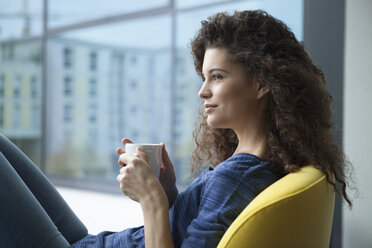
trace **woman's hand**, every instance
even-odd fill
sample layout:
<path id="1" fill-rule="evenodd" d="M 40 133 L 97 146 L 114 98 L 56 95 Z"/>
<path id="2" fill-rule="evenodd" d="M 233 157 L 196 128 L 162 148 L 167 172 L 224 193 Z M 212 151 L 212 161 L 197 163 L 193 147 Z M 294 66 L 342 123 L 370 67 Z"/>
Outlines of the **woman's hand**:
<path id="1" fill-rule="evenodd" d="M 150 166 L 149 167 L 147 156 L 141 148 L 137 148 L 136 152 L 139 156 L 131 155 L 133 154 L 122 153 L 119 158 L 119 161 L 125 165 L 120 171 L 120 173 L 117 177 L 121 190 L 129 197 L 133 200 L 138 202 L 142 205 L 146 202 L 151 202 L 151 198 L 157 198 L 163 194 L 165 197 L 165 193 L 160 183 L 157 179 Z"/>
<path id="2" fill-rule="evenodd" d="M 160 171 L 159 180 L 167 196 L 169 204 L 169 209 L 173 204 L 178 195 L 178 190 L 176 186 L 176 178 L 173 165 L 169 157 L 164 144 L 162 144 L 162 159 Z M 125 153 L 125 149 L 121 147 L 120 147 L 116 149 L 116 151 L 118 155 Z M 121 141 L 124 145 L 124 146 L 128 143 L 134 143 L 129 139 L 125 138 Z M 120 160 L 117 162 L 122 166 L 124 166 L 123 162 Z"/>

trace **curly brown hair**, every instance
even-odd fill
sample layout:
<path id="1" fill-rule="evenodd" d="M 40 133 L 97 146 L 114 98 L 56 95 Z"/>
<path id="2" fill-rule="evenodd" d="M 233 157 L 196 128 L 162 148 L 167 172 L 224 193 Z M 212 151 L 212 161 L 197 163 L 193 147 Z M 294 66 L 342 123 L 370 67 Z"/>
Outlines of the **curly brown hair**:
<path id="1" fill-rule="evenodd" d="M 222 48 L 226 50 L 231 60 L 244 66 L 249 80 L 262 86 L 269 86 L 270 90 L 267 95 L 268 103 L 264 116 L 268 129 L 266 143 L 265 160 L 274 163 L 282 168 L 284 174 L 298 171 L 302 167 L 310 164 L 321 170 L 326 176 L 328 182 L 333 185 L 338 194 L 341 194 L 351 207 L 352 203 L 346 192 L 347 183 L 344 169 L 345 165 L 350 165 L 332 134 L 332 130 L 335 125 L 332 120 L 331 103 L 333 99 L 326 89 L 324 75 L 322 71 L 313 64 L 304 47 L 286 25 L 263 11 L 237 11 L 232 15 L 225 13 L 219 13 L 202 22 L 202 26 L 191 44 L 195 67 L 198 74 L 202 77 L 202 66 L 205 52 L 207 48 Z M 202 122 L 196 128 L 193 134 L 196 147 L 193 151 L 191 165 L 193 172 L 203 164 L 208 163 L 214 166 L 232 156 L 238 144 L 237 136 L 232 129 L 221 129 L 209 127 L 206 121 L 206 117 L 200 112 L 202 116 Z M 338 189 L 329 172 L 333 174 L 342 189 Z"/>

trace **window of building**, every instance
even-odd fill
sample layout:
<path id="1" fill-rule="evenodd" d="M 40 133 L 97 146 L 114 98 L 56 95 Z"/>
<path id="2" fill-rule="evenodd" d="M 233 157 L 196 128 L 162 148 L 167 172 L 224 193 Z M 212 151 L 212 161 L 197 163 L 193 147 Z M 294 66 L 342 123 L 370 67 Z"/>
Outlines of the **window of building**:
<path id="1" fill-rule="evenodd" d="M 97 69 L 97 53 L 93 51 L 93 52 L 90 53 L 89 62 L 89 69 L 92 71 L 96 71 Z"/>
<path id="2" fill-rule="evenodd" d="M 130 108 L 130 114 L 132 115 L 136 115 L 138 111 L 138 107 L 136 105 L 132 105 Z"/>
<path id="3" fill-rule="evenodd" d="M 69 76 L 65 76 L 64 79 L 64 92 L 65 96 L 69 96 L 73 95 L 73 85 L 72 78 Z"/>
<path id="4" fill-rule="evenodd" d="M 38 84 L 36 76 L 32 76 L 31 79 L 31 97 L 33 98 L 37 98 L 38 96 Z"/>
<path id="5" fill-rule="evenodd" d="M 91 104 L 90 103 L 88 112 L 89 116 L 89 121 L 94 123 L 95 122 L 97 121 L 97 106 L 95 104 Z"/>
<path id="6" fill-rule="evenodd" d="M 13 107 L 13 128 L 18 128 L 20 125 L 20 108 L 19 104 L 15 104 Z"/>
<path id="7" fill-rule="evenodd" d="M 65 68 L 71 68 L 72 66 L 72 52 L 71 48 L 67 47 L 66 46 L 63 50 L 63 63 Z"/>
<path id="8" fill-rule="evenodd" d="M 154 75 L 155 73 L 155 60 L 154 56 L 150 56 L 147 63 L 148 69 L 147 68 L 148 74 L 149 77 Z"/>
<path id="9" fill-rule="evenodd" d="M 73 117 L 73 106 L 70 104 L 66 104 L 64 107 L 64 120 L 66 123 L 70 123 L 72 121 Z"/>
<path id="10" fill-rule="evenodd" d="M 14 43 L 10 42 L 4 42 L 6 43 L 2 43 L 1 48 L 1 57 L 4 61 L 8 61 L 13 59 L 14 57 Z"/>
<path id="11" fill-rule="evenodd" d="M 64 131 L 64 135 L 63 133 L 65 140 L 70 141 L 72 140 L 70 139 L 73 139 L 75 132 L 70 128 L 66 128 Z"/>
<path id="12" fill-rule="evenodd" d="M 134 66 L 137 64 L 137 56 L 136 55 L 132 55 L 130 61 L 133 67 Z"/>
<path id="13" fill-rule="evenodd" d="M 40 127 L 40 109 L 38 105 L 37 104 L 33 104 L 35 105 L 32 105 L 31 114 L 31 123 L 32 127 L 36 129 Z"/>
<path id="14" fill-rule="evenodd" d="M 130 84 L 130 90 L 136 90 L 137 88 L 137 81 L 136 80 L 132 80 Z"/>
<path id="15" fill-rule="evenodd" d="M 90 129 L 89 132 L 89 136 L 91 147 L 96 148 L 99 142 L 98 137 L 98 130 L 96 129 Z"/>
<path id="16" fill-rule="evenodd" d="M 174 124 L 177 128 L 178 127 L 182 124 L 182 110 L 177 110 L 179 111 L 176 111 L 174 119 Z"/>
<path id="17" fill-rule="evenodd" d="M 13 96 L 16 98 L 20 97 L 21 83 L 21 77 L 22 76 L 18 75 L 14 77 L 13 86 Z"/>
<path id="18" fill-rule="evenodd" d="M 93 97 L 97 95 L 97 82 L 95 78 L 91 78 L 89 81 L 89 94 L 92 98 Z"/>
<path id="19" fill-rule="evenodd" d="M 183 74 L 185 74 L 186 66 L 185 64 L 186 62 L 184 57 L 177 57 L 177 67 L 178 73 Z"/>

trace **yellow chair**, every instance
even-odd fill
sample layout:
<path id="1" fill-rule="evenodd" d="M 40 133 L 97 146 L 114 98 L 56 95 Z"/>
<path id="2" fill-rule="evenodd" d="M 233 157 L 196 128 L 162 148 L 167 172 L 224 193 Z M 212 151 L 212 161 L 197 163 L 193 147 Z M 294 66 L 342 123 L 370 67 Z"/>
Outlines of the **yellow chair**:
<path id="1" fill-rule="evenodd" d="M 232 224 L 226 232 L 219 243 L 218 248 L 226 247 L 231 248 L 245 247 L 252 248 L 328 248 L 329 246 L 333 215 L 335 197 L 333 188 L 326 180 L 324 174 L 313 166 L 307 166 L 295 173 L 290 173 L 271 185 L 257 196 L 244 210 Z"/>

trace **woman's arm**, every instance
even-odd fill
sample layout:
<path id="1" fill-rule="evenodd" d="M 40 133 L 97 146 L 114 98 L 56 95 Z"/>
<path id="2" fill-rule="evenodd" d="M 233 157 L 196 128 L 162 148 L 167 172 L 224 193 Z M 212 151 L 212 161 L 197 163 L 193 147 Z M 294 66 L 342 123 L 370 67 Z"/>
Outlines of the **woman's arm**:
<path id="1" fill-rule="evenodd" d="M 169 204 L 167 196 L 160 182 L 156 177 L 151 168 L 148 164 L 148 160 L 146 155 L 141 148 L 137 148 L 138 157 L 131 154 L 122 153 L 119 158 L 122 164 L 125 164 L 117 178 L 120 183 L 121 190 L 130 198 L 140 203 L 144 215 L 145 237 L 145 243 L 146 247 L 157 248 L 164 248 L 173 247 L 173 243 L 169 223 Z"/>
<path id="2" fill-rule="evenodd" d="M 169 221 L 169 208 L 167 196 L 165 194 L 164 190 L 160 190 L 157 192 L 154 191 L 154 194 L 147 197 L 141 202 L 142 212 L 143 210 L 144 219 L 145 243 L 146 247 L 154 248 L 161 247 L 168 248 L 174 247 L 170 230 Z"/>

